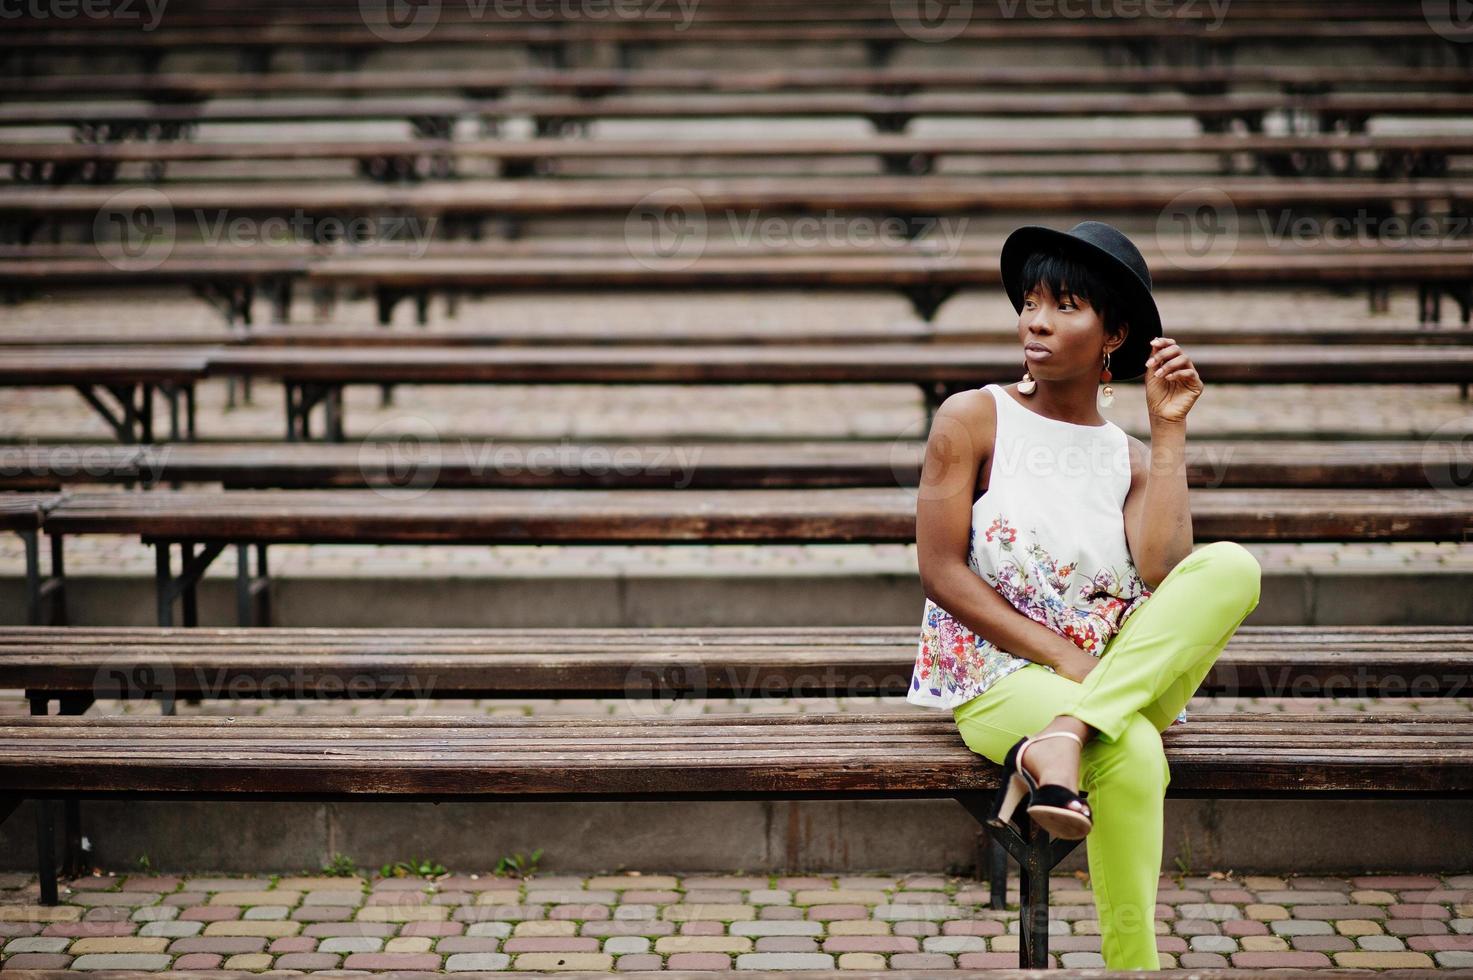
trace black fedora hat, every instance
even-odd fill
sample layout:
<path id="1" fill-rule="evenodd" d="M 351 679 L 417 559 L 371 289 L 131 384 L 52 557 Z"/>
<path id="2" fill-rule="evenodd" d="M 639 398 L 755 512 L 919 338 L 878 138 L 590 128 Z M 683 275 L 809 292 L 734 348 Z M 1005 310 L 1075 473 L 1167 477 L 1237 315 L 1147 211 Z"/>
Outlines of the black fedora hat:
<path id="1" fill-rule="evenodd" d="M 1006 291 L 1016 311 L 1021 313 L 1024 300 L 1021 273 L 1030 255 L 1042 251 L 1052 251 L 1078 258 L 1104 274 L 1115 284 L 1123 299 L 1122 317 L 1130 324 L 1126 339 L 1109 357 L 1112 380 L 1130 380 L 1144 375 L 1151 350 L 1150 341 L 1162 335 L 1160 315 L 1153 296 L 1151 276 L 1141 253 L 1125 234 L 1107 223 L 1087 219 L 1064 232 L 1043 226 L 1031 225 L 1018 228 L 1009 235 L 1001 249 L 1001 270 Z"/>

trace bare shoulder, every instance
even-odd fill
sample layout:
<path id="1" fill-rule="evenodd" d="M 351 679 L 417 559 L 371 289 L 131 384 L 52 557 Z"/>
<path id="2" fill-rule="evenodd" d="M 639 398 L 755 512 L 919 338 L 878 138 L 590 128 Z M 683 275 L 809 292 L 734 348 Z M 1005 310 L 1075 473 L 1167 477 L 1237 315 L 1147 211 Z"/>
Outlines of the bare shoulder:
<path id="1" fill-rule="evenodd" d="M 979 459 L 985 459 L 991 452 L 996 429 L 997 407 L 991 393 L 980 388 L 951 393 L 938 407 L 933 418 L 931 434 L 949 440 L 965 440 Z"/>
<path id="2" fill-rule="evenodd" d="M 1143 479 L 1149 471 L 1150 459 L 1150 449 L 1149 445 L 1137 437 L 1127 432 L 1126 436 L 1130 454 L 1130 461 L 1132 484 Z"/>

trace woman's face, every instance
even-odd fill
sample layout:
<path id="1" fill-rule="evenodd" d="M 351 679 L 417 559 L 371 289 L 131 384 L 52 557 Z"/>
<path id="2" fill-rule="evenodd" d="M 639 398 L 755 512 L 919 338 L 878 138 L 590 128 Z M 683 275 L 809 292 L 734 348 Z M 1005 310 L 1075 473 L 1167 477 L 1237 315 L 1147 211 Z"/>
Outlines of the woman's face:
<path id="1" fill-rule="evenodd" d="M 1038 284 L 1026 292 L 1018 324 L 1020 338 L 1029 370 L 1032 377 L 1063 378 L 1086 372 L 1099 372 L 1107 346 L 1102 316 L 1086 301 L 1069 294 L 1066 283 L 1061 297 L 1054 297 L 1045 284 Z"/>

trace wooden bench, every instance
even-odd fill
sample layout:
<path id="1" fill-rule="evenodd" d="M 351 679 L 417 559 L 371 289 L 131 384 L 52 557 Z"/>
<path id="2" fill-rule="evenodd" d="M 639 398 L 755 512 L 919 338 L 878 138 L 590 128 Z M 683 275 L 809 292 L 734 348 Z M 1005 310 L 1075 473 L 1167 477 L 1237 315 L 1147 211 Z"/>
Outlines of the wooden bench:
<path id="1" fill-rule="evenodd" d="M 227 332 L 206 328 L 137 333 L 119 328 L 108 331 L 59 327 L 38 331 L 8 332 L 0 328 L 0 349 L 117 346 L 149 347 L 234 346 L 358 348 L 393 347 L 596 347 L 843 346 L 881 343 L 1003 345 L 1017 341 L 1016 327 L 938 327 L 931 323 L 910 320 L 869 327 L 842 326 L 812 330 L 800 324 L 777 331 L 751 328 L 740 324 L 696 327 L 679 332 L 637 324 L 615 330 L 569 322 L 552 330 L 509 323 L 505 325 L 459 323 L 452 329 L 431 331 L 378 329 L 328 323 L 271 324 Z M 1452 347 L 1473 345 L 1473 331 L 1435 323 L 1401 325 L 1341 326 L 1303 321 L 1270 325 L 1217 326 L 1186 323 L 1174 326 L 1175 335 L 1196 345 L 1381 346 Z"/>
<path id="2" fill-rule="evenodd" d="M 1062 18 L 975 19 L 962 26 L 952 39 L 953 43 L 1055 45 L 1073 43 L 1111 47 L 1124 62 L 1160 63 L 1168 52 L 1205 64 L 1223 60 L 1213 54 L 1252 43 L 1341 44 L 1354 40 L 1411 45 L 1432 52 L 1464 53 L 1454 41 L 1435 34 L 1424 18 L 1404 14 L 1397 20 L 1234 18 L 1220 25 L 1205 19 L 1105 18 L 1082 21 Z M 488 43 L 523 44 L 548 67 L 569 65 L 568 46 L 580 42 L 613 45 L 618 65 L 629 67 L 635 51 L 646 45 L 726 43 L 738 45 L 791 45 L 864 44 L 872 67 L 884 66 L 900 43 L 926 43 L 926 23 L 910 16 L 866 23 L 834 24 L 683 24 L 678 18 L 642 23 L 635 21 L 605 22 L 519 23 L 493 19 L 441 24 L 413 42 L 420 48 L 483 48 Z M 134 55 L 145 69 L 156 68 L 164 55 L 188 51 L 232 50 L 240 54 L 244 69 L 266 71 L 276 51 L 287 49 L 338 54 L 346 66 L 359 66 L 367 54 L 396 43 L 362 22 L 342 28 L 286 24 L 254 35 L 236 28 L 201 27 L 140 31 L 137 22 L 59 29 L 50 17 L 31 29 L 9 30 L 0 41 L 0 53 L 12 59 L 55 52 L 87 52 Z"/>
<path id="3" fill-rule="evenodd" d="M 23 689 L 34 714 L 47 715 L 53 702 L 80 705 L 77 714 L 97 700 L 204 699 L 227 698 L 305 700 L 408 698 L 634 698 L 638 699 L 904 697 L 910 683 L 918 633 L 912 627 L 742 627 L 685 628 L 540 628 L 448 629 L 0 627 L 0 689 Z M 1283 698 L 1467 697 L 1473 690 L 1473 626 L 1243 626 L 1202 684 L 1202 695 Z"/>
<path id="4" fill-rule="evenodd" d="M 31 623 L 65 622 L 63 549 L 61 542 L 53 538 L 50 542 L 51 573 L 47 574 L 42 571 L 40 552 L 40 530 L 46 512 L 62 500 L 62 495 L 53 493 L 0 493 L 0 532 L 16 533 L 22 540 L 25 559 L 26 620 Z"/>
<path id="5" fill-rule="evenodd" d="M 1473 135 L 1380 135 L 1320 133 L 1284 135 L 1210 133 L 1191 137 L 1083 137 L 1075 140 L 882 135 L 867 138 L 691 139 L 661 141 L 536 139 L 508 140 L 379 139 L 330 141 L 87 143 L 63 142 L 0 142 L 0 166 L 9 165 L 15 181 L 56 186 L 73 183 L 108 184 L 117 181 L 120 167 L 139 163 L 147 180 L 162 182 L 171 163 L 253 163 L 263 161 L 344 161 L 353 163 L 360 175 L 387 182 L 464 176 L 468 164 L 495 164 L 498 176 L 511 179 L 560 173 L 572 165 L 630 160 L 648 161 L 682 175 L 703 173 L 697 166 L 712 161 L 727 169 L 738 161 L 878 159 L 888 175 L 931 175 L 942 158 L 976 156 L 1016 158 L 1013 168 L 1027 167 L 1029 173 L 1063 171 L 1102 156 L 1185 155 L 1211 158 L 1200 163 L 1211 173 L 1239 173 L 1238 157 L 1249 159 L 1248 173 L 1309 177 L 1446 177 L 1449 157 L 1473 153 Z M 1006 165 L 988 163 L 988 171 L 1010 172 Z"/>
<path id="6" fill-rule="evenodd" d="M 158 624 L 173 625 L 176 602 L 182 605 L 183 625 L 197 625 L 197 586 L 206 568 L 230 546 L 235 545 L 237 616 L 241 624 L 269 623 L 268 546 L 279 543 L 445 544 L 664 544 L 907 543 L 915 540 L 913 489 L 836 487 L 822 490 L 429 490 L 411 485 L 396 492 L 378 490 L 216 491 L 117 493 L 70 492 L 46 514 L 45 529 L 58 553 L 67 534 L 134 534 L 155 549 Z M 1199 489 L 1192 494 L 1193 528 L 1198 538 L 1249 541 L 1437 540 L 1466 541 L 1473 530 L 1473 492 L 1464 487 L 1426 490 L 1256 489 Z M 248 558 L 256 552 L 254 573 Z"/>
<path id="7" fill-rule="evenodd" d="M 163 347 L 24 347 L 0 369 L 0 385 L 70 383 L 87 395 L 94 371 L 105 380 L 122 371 L 150 371 L 179 362 L 190 379 L 201 375 L 280 381 L 285 390 L 287 440 L 312 439 L 312 417 L 322 407 L 324 437 L 339 442 L 345 438 L 342 390 L 351 384 L 912 384 L 921 387 L 929 416 L 949 393 L 1014 377 L 1018 360 L 1016 344 L 931 344 L 538 347 L 245 345 L 187 348 L 187 357 Z M 1352 346 L 1248 345 L 1196 346 L 1193 360 L 1211 381 L 1231 384 L 1343 383 L 1468 384 L 1473 378 L 1473 345 Z M 123 442 L 151 440 L 151 389 L 144 389 L 131 426 L 113 425 Z M 192 385 L 176 380 L 163 393 L 171 396 L 171 436 L 194 438 L 193 410 L 184 431 L 178 427 L 177 394 L 187 391 L 186 404 L 192 404 Z M 105 409 L 93 394 L 88 401 L 101 411 Z"/>
<path id="8" fill-rule="evenodd" d="M 373 800 L 670 800 L 952 798 L 982 823 L 997 785 L 997 768 L 966 747 L 949 718 L 854 714 L 785 717 L 479 718 L 307 719 L 55 716 L 5 719 L 0 731 L 0 814 L 25 801 L 101 799 L 368 801 Z M 1457 715 L 1392 716 L 1360 712 L 1226 716 L 1175 727 L 1163 734 L 1174 796 L 1304 799 L 1466 798 L 1473 794 L 1473 721 Z M 988 828 L 1019 863 L 1023 903 L 1020 964 L 1047 966 L 1049 871 L 1079 843 L 1052 839 L 1029 822 L 1025 831 Z M 43 861 L 53 858 L 50 838 L 43 837 Z"/>
<path id="9" fill-rule="evenodd" d="M 1014 377 L 1019 353 L 1014 345 L 858 344 L 839 347 L 799 346 L 575 347 L 427 347 L 332 348 L 255 346 L 211 349 L 209 367 L 211 374 L 280 380 L 286 390 L 286 439 L 312 439 L 312 415 L 322 405 L 324 435 L 335 442 L 344 439 L 343 387 L 350 384 L 824 384 L 908 383 L 922 387 L 929 416 L 951 392 Z M 1205 376 L 1217 383 L 1450 383 L 1462 386 L 1473 380 L 1473 347 L 1382 347 L 1366 345 L 1339 348 L 1255 345 L 1196 346 L 1192 357 Z"/>
<path id="10" fill-rule="evenodd" d="M 447 489 L 803 489 L 918 485 L 924 443 L 904 437 L 891 441 L 842 441 L 514 442 L 474 439 L 408 444 L 395 440 L 345 444 L 185 444 L 151 447 L 86 444 L 0 446 L 0 491 L 36 491 L 97 484 L 153 485 L 218 483 L 225 489 L 402 488 L 428 484 Z M 1466 440 L 1294 439 L 1253 440 L 1193 439 L 1187 446 L 1187 480 L 1192 488 L 1460 488 L 1473 470 L 1473 447 Z"/>
<path id="11" fill-rule="evenodd" d="M 200 124 L 386 120 L 407 122 L 417 137 L 448 139 L 458 119 L 474 120 L 488 136 L 510 118 L 531 118 L 536 133 L 546 136 L 585 131 L 587 121 L 728 118 L 854 118 L 867 120 L 877 133 L 901 133 L 917 118 L 1180 117 L 1195 120 L 1204 132 L 1224 132 L 1237 121 L 1249 132 L 1264 133 L 1266 117 L 1293 112 L 1298 131 L 1366 133 L 1368 120 L 1381 116 L 1443 118 L 1470 115 L 1473 98 L 1456 93 L 1350 92 L 1299 94 L 1072 93 L 1068 94 L 929 92 L 906 95 L 881 95 L 859 92 L 797 92 L 787 93 L 661 95 L 635 94 L 582 98 L 560 95 L 516 94 L 496 98 L 376 96 L 172 104 L 105 100 L 85 103 L 17 103 L 0 106 L 0 127 L 70 126 L 82 142 L 104 142 L 127 138 L 173 140 L 191 137 Z"/>
<path id="12" fill-rule="evenodd" d="M 76 348 L 53 350 L 45 348 L 22 348 L 7 351 L 0 363 L 0 387 L 65 386 L 74 387 L 86 402 L 106 421 L 121 443 L 151 442 L 154 438 L 154 396 L 162 396 L 168 408 L 171 439 L 193 438 L 195 430 L 194 385 L 206 375 L 208 348 Z"/>
<path id="13" fill-rule="evenodd" d="M 1470 71 L 1464 67 L 1334 64 L 1309 66 L 1284 64 L 1110 66 L 973 64 L 953 66 L 900 65 L 882 68 L 768 66 L 750 70 L 683 68 L 454 68 L 359 71 L 276 71 L 269 73 L 185 71 L 136 74 L 40 73 L 7 79 L 7 93 L 16 99 L 139 98 L 176 102 L 232 97 L 446 94 L 496 98 L 508 91 L 556 92 L 586 96 L 628 92 L 784 92 L 825 89 L 900 94 L 923 90 L 1047 89 L 1092 91 L 1173 88 L 1198 94 L 1250 86 L 1278 86 L 1287 94 L 1365 87 L 1443 91 L 1470 81 Z M 846 3 L 832 13 L 839 16 L 853 7 Z"/>

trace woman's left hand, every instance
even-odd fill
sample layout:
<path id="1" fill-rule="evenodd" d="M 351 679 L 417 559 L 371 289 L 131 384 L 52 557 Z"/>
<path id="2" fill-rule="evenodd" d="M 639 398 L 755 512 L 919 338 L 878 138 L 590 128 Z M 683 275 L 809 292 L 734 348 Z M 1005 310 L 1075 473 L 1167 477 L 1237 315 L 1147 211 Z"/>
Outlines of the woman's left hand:
<path id="1" fill-rule="evenodd" d="M 1191 360 L 1176 342 L 1167 336 L 1151 340 L 1152 353 L 1146 364 L 1145 386 L 1148 412 L 1152 420 L 1182 422 L 1203 389 L 1203 384 Z"/>

